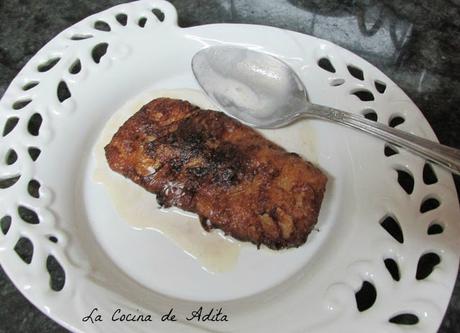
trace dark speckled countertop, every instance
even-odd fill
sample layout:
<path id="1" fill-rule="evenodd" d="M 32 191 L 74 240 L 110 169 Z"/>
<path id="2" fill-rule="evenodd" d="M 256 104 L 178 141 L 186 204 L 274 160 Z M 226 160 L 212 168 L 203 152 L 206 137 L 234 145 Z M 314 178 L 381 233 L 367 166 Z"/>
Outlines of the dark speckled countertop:
<path id="1" fill-rule="evenodd" d="M 305 33 L 329 40 L 356 53 L 374 64 L 397 83 L 412 99 L 422 111 L 437 135 L 441 143 L 460 148 L 460 0 L 413 1 L 395 0 L 349 0 L 345 1 L 321 0 L 172 0 L 178 11 L 180 25 L 184 27 L 203 24 L 228 22 L 239 23 L 251 23 L 276 26 Z M 89 0 L 70 1 L 56 0 L 0 0 L 0 97 L 4 93 L 9 83 L 30 58 L 49 40 L 59 32 L 89 15 L 126 1 L 112 0 L 93 1 Z M 0 332 L 65 332 L 65 330 L 41 313 L 20 294 L 0 267 Z M 458 280 L 448 310 L 438 332 L 445 333 L 460 332 L 460 285 Z M 456 185 L 459 190 L 460 181 L 456 176 Z"/>

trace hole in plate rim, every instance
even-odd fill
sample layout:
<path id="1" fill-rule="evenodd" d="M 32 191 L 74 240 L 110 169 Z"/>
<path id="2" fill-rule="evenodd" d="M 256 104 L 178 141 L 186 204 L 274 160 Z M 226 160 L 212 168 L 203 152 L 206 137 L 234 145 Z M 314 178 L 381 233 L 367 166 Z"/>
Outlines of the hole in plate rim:
<path id="1" fill-rule="evenodd" d="M 364 72 L 361 68 L 356 65 L 352 64 L 347 64 L 346 66 L 348 71 L 350 75 L 356 79 L 361 80 L 359 81 L 364 81 Z"/>
<path id="2" fill-rule="evenodd" d="M 435 184 L 439 182 L 439 178 L 438 178 L 436 173 L 431 162 L 426 161 L 423 168 L 422 175 L 423 181 L 425 185 L 431 185 Z"/>
<path id="3" fill-rule="evenodd" d="M 415 278 L 417 281 L 421 281 L 426 279 L 430 277 L 430 276 L 435 270 L 442 262 L 442 255 L 440 255 L 438 250 L 432 249 L 428 250 L 426 250 L 421 253 L 417 261 L 416 273 Z M 419 273 L 419 268 L 422 258 L 425 258 L 431 255 L 435 258 L 436 263 L 432 264 L 432 262 L 424 263 L 425 265 L 429 264 L 430 266 L 430 270 L 427 274 L 420 277 L 420 274 L 425 273 L 427 272 L 425 272 Z"/>
<path id="4" fill-rule="evenodd" d="M 15 244 L 13 249 L 21 260 L 25 263 L 29 265 L 32 261 L 34 256 L 34 247 L 33 243 L 28 237 L 21 235 Z"/>
<path id="5" fill-rule="evenodd" d="M 406 194 L 411 195 L 415 192 L 414 191 L 416 187 L 416 178 L 415 178 L 413 173 L 408 167 L 398 163 L 398 164 L 393 165 L 393 169 L 396 173 L 396 180 L 399 186 L 403 189 Z M 400 175 L 406 176 L 407 175 L 410 177 L 405 179 L 410 180 L 411 184 L 407 184 L 411 187 L 409 192 L 401 185 L 400 180 Z"/>
<path id="6" fill-rule="evenodd" d="M 385 257 L 384 257 L 383 261 L 386 268 L 388 272 L 391 276 L 394 281 L 400 281 L 401 277 L 401 272 L 399 268 L 400 264 L 397 259 L 397 258 L 392 257 L 389 256 Z M 386 263 L 394 263 L 394 266 L 390 267 L 388 266 L 390 265 Z"/>
<path id="7" fill-rule="evenodd" d="M 9 165 L 13 165 L 18 159 L 18 155 L 14 148 L 9 148 L 5 156 L 5 164 L 9 166 Z"/>
<path id="8" fill-rule="evenodd" d="M 357 98 L 362 102 L 371 102 L 375 101 L 375 97 L 373 93 L 369 90 L 367 88 L 363 88 L 362 87 L 358 88 L 355 88 L 350 91 L 350 95 L 354 95 Z"/>
<path id="9" fill-rule="evenodd" d="M 373 281 L 367 279 L 362 281 L 361 285 L 358 290 L 355 290 L 355 295 L 356 307 L 360 313 L 370 309 L 375 303 L 378 297 L 378 293 Z"/>
<path id="10" fill-rule="evenodd" d="M 110 24 L 104 20 L 102 19 L 97 19 L 93 24 L 93 28 L 96 30 L 104 32 L 109 32 L 112 30 Z"/>
<path id="11" fill-rule="evenodd" d="M 386 157 L 390 157 L 396 155 L 400 153 L 398 147 L 393 144 L 386 142 L 385 141 L 384 148 L 384 154 Z"/>
<path id="12" fill-rule="evenodd" d="M 446 227 L 445 223 L 442 222 L 437 220 L 433 220 L 435 221 L 431 221 L 428 226 L 426 231 L 428 236 L 429 235 L 432 236 L 444 233 Z M 430 233 L 430 229 L 432 229 L 432 231 Z M 434 230 L 433 230 L 434 227 L 436 229 Z M 439 228 L 440 230 L 437 229 Z"/>
<path id="13" fill-rule="evenodd" d="M 384 82 L 380 80 L 376 79 L 375 81 L 374 79 L 374 85 L 378 93 L 379 92 L 381 94 L 385 93 L 385 92 L 387 88 L 387 84 Z"/>
<path id="14" fill-rule="evenodd" d="M 24 82 L 24 83 L 21 87 L 22 90 L 24 91 L 28 91 L 36 87 L 40 84 L 40 81 L 36 80 L 29 80 L 31 81 Z"/>
<path id="15" fill-rule="evenodd" d="M 60 291 L 65 287 L 67 278 L 66 273 L 64 268 L 58 259 L 52 254 L 48 254 L 46 261 L 46 269 L 48 273 L 49 277 L 49 285 L 50 289 L 56 292 Z"/>
<path id="16" fill-rule="evenodd" d="M 406 121 L 406 120 L 405 116 L 398 113 L 395 113 L 391 115 L 388 120 L 388 126 L 395 128 L 405 123 Z"/>
<path id="17" fill-rule="evenodd" d="M 3 190 L 9 188 L 13 186 L 18 182 L 21 177 L 21 174 L 18 174 L 10 176 L 0 178 L 0 190 Z"/>
<path id="18" fill-rule="evenodd" d="M 75 75 L 81 72 L 82 68 L 82 66 L 80 58 L 76 58 L 76 60 L 69 66 L 68 70 L 70 74 Z"/>
<path id="19" fill-rule="evenodd" d="M 53 235 L 48 235 L 47 237 L 49 241 L 51 241 L 53 243 L 58 243 L 59 241 L 57 237 Z"/>
<path id="20" fill-rule="evenodd" d="M 77 41 L 89 39 L 94 37 L 94 35 L 90 34 L 76 33 L 69 37 L 69 38 L 74 41 Z"/>
<path id="21" fill-rule="evenodd" d="M 15 129 L 19 122 L 20 118 L 16 116 L 9 116 L 6 120 L 4 124 L 2 132 L 2 136 L 5 137 L 8 135 Z"/>
<path id="22" fill-rule="evenodd" d="M 12 105 L 12 109 L 17 110 L 21 110 L 25 108 L 27 106 L 32 102 L 32 98 L 28 97 L 24 97 L 26 98 L 21 98 L 15 101 Z"/>
<path id="23" fill-rule="evenodd" d="M 419 211 L 421 214 L 425 214 L 438 209 L 442 204 L 442 200 L 441 200 L 435 195 L 427 195 L 421 200 L 420 205 Z"/>
<path id="24" fill-rule="evenodd" d="M 37 71 L 41 73 L 44 73 L 49 71 L 55 67 L 60 61 L 61 60 L 61 56 L 59 55 L 57 56 L 52 56 L 45 60 L 40 61 L 36 67 Z"/>
<path id="25" fill-rule="evenodd" d="M 361 115 L 365 118 L 372 121 L 378 121 L 378 114 L 374 109 L 370 108 L 366 108 L 360 111 Z"/>
<path id="26" fill-rule="evenodd" d="M 391 168 L 393 168 L 393 170 L 400 170 L 410 174 L 414 179 L 416 179 L 415 178 L 412 171 L 409 167 L 409 165 L 403 164 L 397 161 L 396 161 L 391 164 Z M 398 149 L 402 149 L 401 147 L 396 145 L 392 144 L 394 146 Z"/>
<path id="27" fill-rule="evenodd" d="M 32 160 L 34 163 L 37 160 L 40 155 L 42 150 L 40 148 L 33 146 L 29 146 L 27 149 L 29 156 Z"/>
<path id="28" fill-rule="evenodd" d="M 323 70 L 330 73 L 336 73 L 336 70 L 328 56 L 321 56 L 323 57 L 318 58 L 316 62 L 317 66 L 321 68 Z"/>
<path id="29" fill-rule="evenodd" d="M 120 25 L 125 26 L 127 25 L 128 21 L 128 14 L 124 12 L 120 12 L 116 14 L 115 13 L 115 18 Z"/>
<path id="30" fill-rule="evenodd" d="M 34 198 L 40 198 L 40 191 L 41 183 L 37 180 L 34 178 L 32 179 L 30 179 L 27 186 L 27 191 L 30 196 Z"/>
<path id="31" fill-rule="evenodd" d="M 30 117 L 28 121 L 27 128 L 29 134 L 33 136 L 39 136 L 40 132 L 40 129 L 43 123 L 43 118 L 41 114 L 37 112 L 34 112 Z"/>
<path id="32" fill-rule="evenodd" d="M 12 224 L 12 220 L 11 215 L 7 214 L 0 218 L 0 229 L 3 235 L 7 235 L 10 230 Z"/>
<path id="33" fill-rule="evenodd" d="M 30 208 L 30 207 L 21 203 L 19 203 L 17 207 L 17 212 L 20 219 L 22 221 L 28 224 L 37 225 L 41 223 L 41 220 L 38 214 L 34 209 L 35 208 Z"/>
<path id="34" fill-rule="evenodd" d="M 408 311 L 407 312 L 403 311 L 401 311 L 391 316 L 388 320 L 391 324 L 407 326 L 410 326 L 418 324 L 420 321 L 419 317 L 415 314 Z M 410 316 L 415 317 L 413 321 L 413 323 L 401 323 L 396 321 L 403 320 L 404 320 L 403 316 Z"/>
<path id="35" fill-rule="evenodd" d="M 100 42 L 92 47 L 91 54 L 93 61 L 98 65 L 107 53 L 109 45 L 109 43 L 105 42 Z"/>
<path id="36" fill-rule="evenodd" d="M 404 232 L 398 218 L 397 218 L 395 213 L 391 212 L 386 212 L 388 213 L 384 214 L 382 218 L 381 217 L 378 223 L 394 240 L 401 244 L 404 244 Z M 385 225 L 387 220 L 391 221 L 391 219 L 395 223 L 397 227 L 395 231 L 394 229 L 393 232 L 389 231 Z M 395 235 L 393 234 L 396 230 L 397 234 Z"/>
<path id="37" fill-rule="evenodd" d="M 160 21 L 158 22 L 164 22 L 165 18 L 166 18 L 165 14 L 163 10 L 157 7 L 153 7 L 151 11 L 155 17 Z"/>
<path id="38" fill-rule="evenodd" d="M 65 80 L 61 80 L 58 84 L 56 93 L 59 101 L 61 103 L 65 102 L 67 99 L 71 98 L 72 94 Z"/>
<path id="39" fill-rule="evenodd" d="M 137 22 L 138 26 L 142 28 L 144 28 L 146 26 L 147 22 L 148 21 L 146 17 L 140 17 Z"/>

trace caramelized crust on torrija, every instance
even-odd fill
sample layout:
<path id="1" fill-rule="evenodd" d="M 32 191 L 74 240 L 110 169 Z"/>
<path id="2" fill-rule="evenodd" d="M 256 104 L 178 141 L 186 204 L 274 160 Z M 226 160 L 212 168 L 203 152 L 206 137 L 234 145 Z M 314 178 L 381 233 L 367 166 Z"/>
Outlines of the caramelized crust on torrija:
<path id="1" fill-rule="evenodd" d="M 110 168 L 156 195 L 157 202 L 164 207 L 176 206 L 184 210 L 197 213 L 205 229 L 218 228 L 237 239 L 251 242 L 259 246 L 263 244 L 273 249 L 301 246 L 317 221 L 327 180 L 326 176 L 317 168 L 294 153 L 290 153 L 265 138 L 256 131 L 219 112 L 201 109 L 185 101 L 165 98 L 152 100 L 123 124 L 105 148 L 106 155 Z"/>

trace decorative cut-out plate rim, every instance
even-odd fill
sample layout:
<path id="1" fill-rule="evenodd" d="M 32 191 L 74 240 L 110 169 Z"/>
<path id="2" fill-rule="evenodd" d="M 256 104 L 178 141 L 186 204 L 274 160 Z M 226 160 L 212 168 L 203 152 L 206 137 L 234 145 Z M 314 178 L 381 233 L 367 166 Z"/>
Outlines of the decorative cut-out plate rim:
<path id="1" fill-rule="evenodd" d="M 148 34 L 170 41 L 171 62 L 189 56 L 204 45 L 223 42 L 248 45 L 283 57 L 299 72 L 315 102 L 356 112 L 432 139 L 434 134 L 421 113 L 409 98 L 388 78 L 376 68 L 352 53 L 326 41 L 289 31 L 257 25 L 217 24 L 182 29 L 177 26 L 177 14 L 172 4 L 159 0 L 143 0 L 120 5 L 89 17 L 65 30 L 48 43 L 30 60 L 13 81 L 0 102 L 0 180 L 10 179 L 10 184 L 0 187 L 0 218 L 11 216 L 11 222 L 1 221 L 0 258 L 2 266 L 18 289 L 43 312 L 71 330 L 88 331 L 118 327 L 106 320 L 103 326 L 87 326 L 81 320 L 94 302 L 92 295 L 104 296 L 99 306 L 116 307 L 121 303 L 128 309 L 146 309 L 156 313 L 174 306 L 185 313 L 190 309 L 186 303 L 155 295 L 159 306 L 137 302 L 144 290 L 128 279 L 116 281 L 126 282 L 126 289 L 133 288 L 133 298 L 114 292 L 114 286 L 104 286 L 107 281 L 91 274 L 92 264 L 81 249 L 75 250 L 74 244 L 82 234 L 73 226 L 63 225 L 62 216 L 67 213 L 56 209 L 56 187 L 47 187 L 43 166 L 53 169 L 51 161 L 43 162 L 31 148 L 38 147 L 45 156 L 61 126 L 65 126 L 80 110 L 82 85 L 95 73 L 107 75 L 117 62 L 126 61 L 141 51 L 134 50 L 129 42 Z M 279 322 L 263 321 L 268 328 L 288 322 L 284 328 L 293 331 L 308 328 L 316 332 L 329 332 L 347 328 L 351 331 L 384 330 L 398 332 L 402 330 L 400 314 L 406 314 L 406 325 L 414 325 L 421 332 L 432 332 L 439 326 L 455 282 L 460 249 L 460 228 L 455 220 L 459 215 L 457 194 L 450 174 L 400 149 L 375 140 L 362 140 L 361 134 L 337 128 L 337 139 L 343 133 L 348 133 L 342 147 L 349 150 L 353 167 L 347 174 L 355 183 L 347 182 L 357 199 L 350 195 L 342 200 L 353 207 L 343 212 L 347 227 L 337 226 L 337 235 L 329 237 L 330 250 L 349 244 L 348 254 L 334 253 L 337 267 L 322 267 L 323 281 L 305 272 L 289 282 L 290 291 L 284 294 L 283 286 L 266 295 L 257 295 L 249 300 L 237 300 L 226 303 L 230 311 L 234 310 L 234 321 L 221 326 L 191 325 L 184 321 L 168 326 L 143 326 L 130 323 L 125 328 L 148 331 L 152 329 L 181 331 L 241 329 L 263 330 L 256 324 L 260 314 L 250 300 L 264 301 L 265 312 L 275 314 L 287 306 L 297 321 L 292 323 L 288 317 L 278 317 Z M 52 291 L 45 267 L 49 260 L 57 262 L 65 272 L 65 283 Z M 13 249 L 21 238 L 32 243 L 33 250 L 30 263 L 24 264 Z M 317 321 L 306 318 L 296 305 L 309 305 L 307 292 L 311 292 L 318 309 L 311 310 L 311 315 L 319 313 Z M 369 303 L 358 290 L 362 287 L 376 291 L 376 297 Z M 28 182 L 37 182 L 41 189 L 31 191 Z M 378 182 L 374 173 L 380 173 L 386 182 Z M 34 116 L 33 122 L 40 128 L 35 131 L 29 123 Z M 251 309 L 252 319 L 240 311 Z M 339 240 L 344 231 L 350 240 Z M 355 236 L 362 231 L 368 238 Z M 337 263 L 345 256 L 347 263 Z M 176 41 L 188 42 L 187 47 Z M 314 290 L 305 281 L 315 286 Z"/>

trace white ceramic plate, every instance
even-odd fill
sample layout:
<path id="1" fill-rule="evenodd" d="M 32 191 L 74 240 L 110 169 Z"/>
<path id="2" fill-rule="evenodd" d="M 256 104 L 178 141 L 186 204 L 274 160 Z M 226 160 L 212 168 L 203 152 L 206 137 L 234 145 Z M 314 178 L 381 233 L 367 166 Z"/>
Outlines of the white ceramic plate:
<path id="1" fill-rule="evenodd" d="M 274 54 L 290 64 L 304 81 L 313 102 L 357 113 L 375 112 L 380 122 L 387 123 L 398 116 L 405 120 L 397 127 L 431 139 L 437 139 L 420 111 L 400 89 L 376 68 L 357 56 L 328 42 L 293 32 L 262 26 L 219 24 L 182 29 L 178 27 L 175 9 L 167 1 L 144 0 L 111 8 L 88 18 L 62 32 L 37 53 L 12 82 L 0 103 L 0 177 L 11 181 L 0 190 L 0 217 L 4 216 L 0 241 L 0 263 L 21 292 L 41 310 L 66 327 L 75 331 L 96 331 L 183 332 L 187 331 L 302 332 L 394 332 L 403 331 L 434 332 L 440 324 L 456 278 L 460 249 L 459 206 L 451 175 L 442 169 L 426 166 L 423 160 L 400 149 L 389 157 L 384 142 L 339 126 L 319 121 L 304 121 L 286 129 L 263 132 L 290 151 L 296 151 L 319 165 L 330 177 L 317 229 L 302 248 L 276 252 L 247 245 L 238 246 L 233 264 L 220 269 L 209 269 L 208 257 L 188 247 L 176 236 L 196 232 L 197 223 L 174 213 L 163 214 L 178 225 L 179 232 L 171 233 L 130 226 L 107 187 L 95 182 L 97 148 L 104 128 L 114 114 L 125 115 L 155 95 L 175 95 L 206 106 L 209 102 L 199 93 L 190 68 L 192 55 L 205 46 L 226 43 L 236 44 Z M 65 283 L 60 291 L 51 290 L 47 264 L 52 256 L 65 271 Z M 228 321 L 221 322 L 186 320 L 201 306 L 203 315 L 221 308 Z M 32 260 L 27 265 L 14 250 L 18 241 L 34 246 Z M 149 315 L 151 321 L 112 321 L 113 312 L 118 319 L 124 314 Z M 29 133 L 28 126 L 30 119 L 39 115 L 42 121 L 39 133 Z M 103 321 L 94 322 L 81 320 L 95 308 Z M 27 192 L 31 180 L 41 183 L 39 196 Z M 162 322 L 160 318 L 173 307 L 177 321 Z M 38 225 L 18 212 L 25 210 L 39 219 Z M 30 146 L 42 151 L 35 161 L 29 154 Z M 406 324 L 389 322 L 393 318 L 405 314 Z M 409 195 L 399 180 L 414 185 Z M 334 72 L 323 69 L 326 57 L 332 65 Z M 424 170 L 433 172 L 436 179 L 424 176 Z M 153 216 L 159 216 L 152 196 Z M 160 10 L 165 19 L 157 18 Z M 363 295 L 371 295 L 368 303 Z"/>

